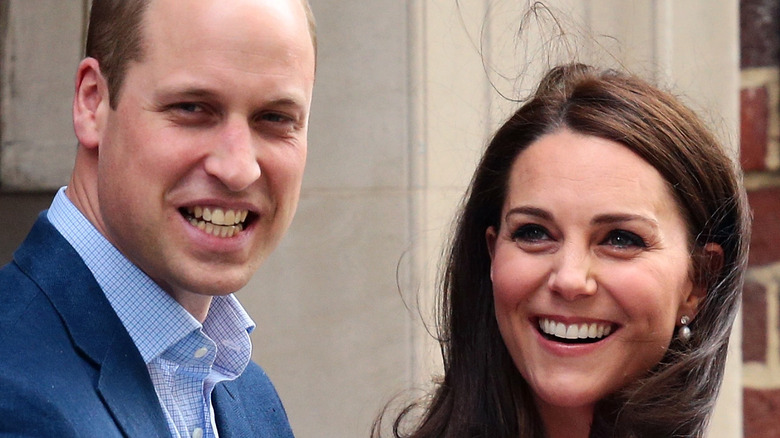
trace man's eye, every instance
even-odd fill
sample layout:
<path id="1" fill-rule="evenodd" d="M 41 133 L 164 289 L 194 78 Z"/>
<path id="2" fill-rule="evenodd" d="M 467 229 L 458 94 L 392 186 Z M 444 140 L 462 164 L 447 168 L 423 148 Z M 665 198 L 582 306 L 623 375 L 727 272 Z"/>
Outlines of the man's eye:
<path id="1" fill-rule="evenodd" d="M 280 123 L 289 122 L 292 120 L 288 117 L 277 113 L 266 113 L 261 116 L 263 121 L 266 121 L 276 123 Z"/>
<path id="2" fill-rule="evenodd" d="M 607 235 L 602 244 L 612 246 L 619 248 L 643 248 L 647 247 L 647 243 L 642 238 L 636 234 L 625 230 L 614 230 Z"/>
<path id="3" fill-rule="evenodd" d="M 549 240 L 550 238 L 549 234 L 545 228 L 538 225 L 531 224 L 529 225 L 524 225 L 518 228 L 512 235 L 512 239 L 517 241 L 534 242 Z"/>
<path id="4" fill-rule="evenodd" d="M 269 135 L 287 138 L 296 133 L 300 128 L 297 123 L 295 118 L 287 114 L 275 112 L 267 112 L 259 115 L 256 122 L 257 130 L 265 135 Z"/>
<path id="5" fill-rule="evenodd" d="M 173 106 L 174 109 L 187 113 L 192 113 L 201 112 L 205 111 L 201 105 L 194 103 L 186 102 L 184 103 L 180 103 Z"/>

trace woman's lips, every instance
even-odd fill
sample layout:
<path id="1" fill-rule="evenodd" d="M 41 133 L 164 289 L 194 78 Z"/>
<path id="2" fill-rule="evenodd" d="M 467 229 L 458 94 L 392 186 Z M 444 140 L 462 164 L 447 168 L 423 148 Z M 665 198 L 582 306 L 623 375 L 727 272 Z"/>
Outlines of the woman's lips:
<path id="1" fill-rule="evenodd" d="M 612 323 L 602 321 L 596 322 L 589 322 L 569 323 L 548 317 L 539 317 L 537 321 L 538 328 L 541 334 L 547 339 L 559 342 L 568 343 L 590 343 L 597 342 L 604 339 L 614 332 L 616 325 Z"/>

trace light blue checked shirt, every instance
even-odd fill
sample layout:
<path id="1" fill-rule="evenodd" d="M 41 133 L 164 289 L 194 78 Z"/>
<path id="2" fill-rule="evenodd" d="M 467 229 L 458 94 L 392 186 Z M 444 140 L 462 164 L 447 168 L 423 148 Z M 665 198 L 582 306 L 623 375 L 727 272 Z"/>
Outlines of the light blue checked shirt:
<path id="1" fill-rule="evenodd" d="M 256 326 L 233 295 L 214 297 L 205 322 L 201 324 L 143 272 L 122 255 L 86 218 L 67 197 L 63 187 L 57 193 L 47 214 L 50 222 L 76 250 L 90 270 L 133 340 L 146 364 L 168 423 L 172 438 L 190 438 L 217 437 L 211 395 L 214 386 L 222 381 L 235 379 L 242 373 L 250 360 L 251 346 L 249 334 Z"/>

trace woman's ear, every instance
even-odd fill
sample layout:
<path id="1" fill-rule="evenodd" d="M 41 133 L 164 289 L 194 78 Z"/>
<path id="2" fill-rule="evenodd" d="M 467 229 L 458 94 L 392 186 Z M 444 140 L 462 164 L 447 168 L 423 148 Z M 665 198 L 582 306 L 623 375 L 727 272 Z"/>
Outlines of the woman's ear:
<path id="1" fill-rule="evenodd" d="M 495 251 L 495 246 L 497 239 L 497 231 L 492 225 L 486 229 L 486 241 L 491 261 L 490 271 L 490 275 L 491 283 L 493 280 L 493 265 L 492 263 L 494 259 Z"/>
<path id="2" fill-rule="evenodd" d="M 486 229 L 486 241 L 491 261 L 493 260 L 495 252 L 495 246 L 497 239 L 497 235 L 498 231 L 492 226 L 491 226 Z"/>
<path id="3" fill-rule="evenodd" d="M 73 104 L 73 121 L 75 133 L 80 145 L 90 149 L 97 148 L 101 140 L 102 132 L 109 109 L 109 98 L 107 84 L 101 72 L 98 60 L 88 57 L 80 62 L 76 75 L 75 86 L 75 92 Z"/>
<path id="4" fill-rule="evenodd" d="M 498 231 L 492 226 L 485 230 L 485 241 L 487 242 L 488 252 L 490 255 L 490 281 L 493 281 L 493 257 L 496 253 L 496 241 L 498 238 Z"/>
<path id="5" fill-rule="evenodd" d="M 684 315 L 693 319 L 698 312 L 701 301 L 706 297 L 709 289 L 719 276 L 724 264 L 724 253 L 722 247 L 715 242 L 708 243 L 695 254 L 693 280 L 691 292 L 682 304 L 678 316 L 678 322 Z"/>

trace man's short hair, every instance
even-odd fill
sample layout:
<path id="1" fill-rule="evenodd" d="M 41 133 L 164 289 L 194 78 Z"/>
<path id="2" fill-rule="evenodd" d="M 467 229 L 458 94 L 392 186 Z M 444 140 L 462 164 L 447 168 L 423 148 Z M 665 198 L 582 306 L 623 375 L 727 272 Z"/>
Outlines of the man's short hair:
<path id="1" fill-rule="evenodd" d="M 99 62 L 101 72 L 107 82 L 109 97 L 109 102 L 112 109 L 116 109 L 122 84 L 130 61 L 141 61 L 144 55 L 143 28 L 143 16 L 152 0 L 93 0 L 90 15 L 86 44 L 86 56 L 94 58 Z M 300 0 L 305 10 L 310 34 L 316 55 L 317 48 L 316 31 L 316 23 L 308 0 Z"/>

